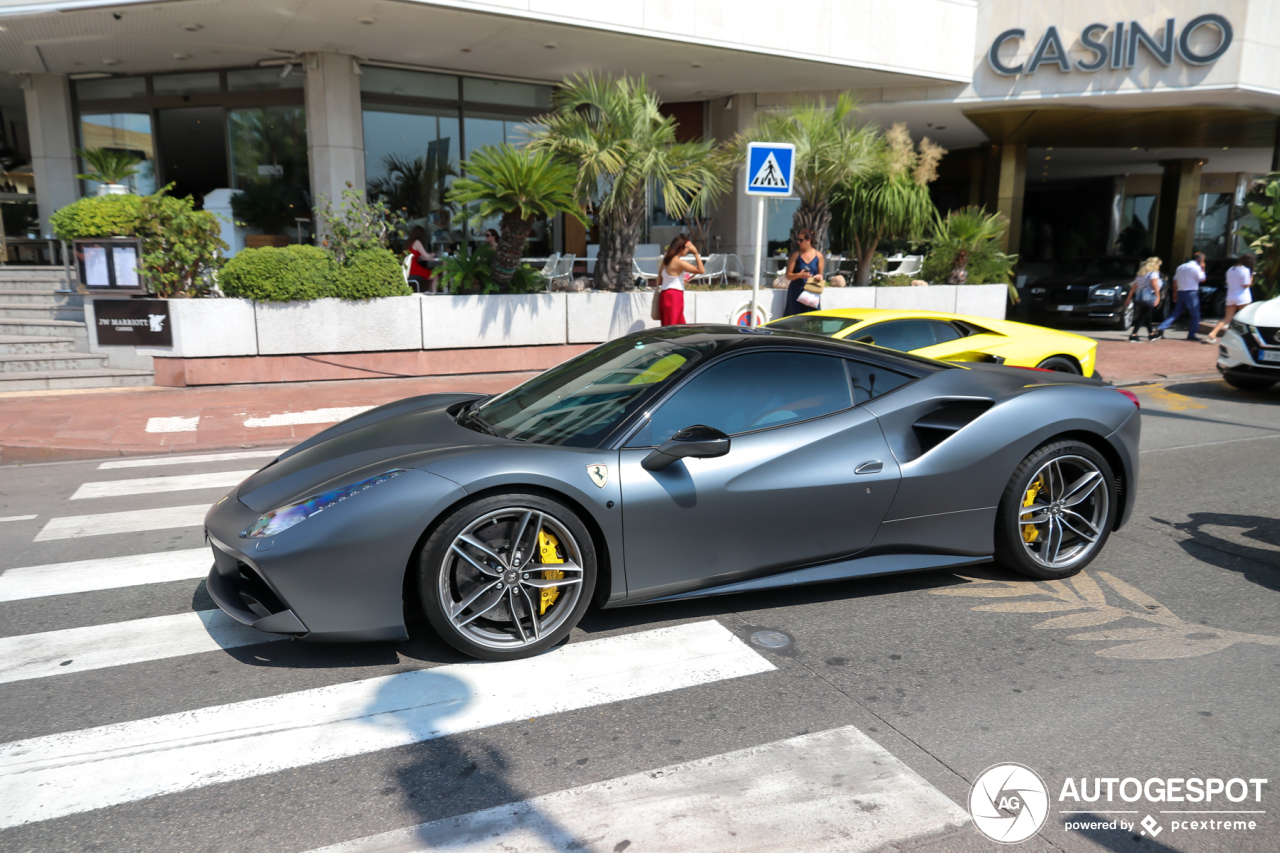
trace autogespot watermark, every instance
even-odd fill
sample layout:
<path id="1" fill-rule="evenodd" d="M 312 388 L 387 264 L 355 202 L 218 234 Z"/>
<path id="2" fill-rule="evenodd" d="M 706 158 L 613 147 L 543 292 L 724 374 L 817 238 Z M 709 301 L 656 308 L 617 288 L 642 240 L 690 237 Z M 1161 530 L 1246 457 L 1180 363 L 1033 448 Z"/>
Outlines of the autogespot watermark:
<path id="1" fill-rule="evenodd" d="M 1262 814 L 1263 793 L 1270 780 L 1259 778 L 1139 778 L 1117 777 L 1065 778 L 1058 793 L 1056 810 L 1065 831 L 1089 832 L 1114 831 L 1155 838 L 1167 829 L 1173 834 L 1190 832 L 1224 834 L 1256 831 Z M 977 829 L 993 841 L 1008 844 L 1021 843 L 1038 833 L 1047 822 L 1051 808 L 1049 790 L 1038 773 L 1021 764 L 1005 763 L 989 767 L 975 780 L 969 795 L 969 811 Z"/>

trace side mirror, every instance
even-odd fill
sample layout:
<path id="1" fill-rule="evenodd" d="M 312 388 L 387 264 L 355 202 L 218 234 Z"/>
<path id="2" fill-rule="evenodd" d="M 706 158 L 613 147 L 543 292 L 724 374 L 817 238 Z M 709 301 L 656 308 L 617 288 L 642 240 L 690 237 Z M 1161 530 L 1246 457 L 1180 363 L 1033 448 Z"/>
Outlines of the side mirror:
<path id="1" fill-rule="evenodd" d="M 680 458 L 714 458 L 726 455 L 729 451 L 731 442 L 729 436 L 717 429 L 703 425 L 693 425 L 676 432 L 671 439 L 650 453 L 641 463 L 643 468 L 650 471 L 661 471 Z"/>

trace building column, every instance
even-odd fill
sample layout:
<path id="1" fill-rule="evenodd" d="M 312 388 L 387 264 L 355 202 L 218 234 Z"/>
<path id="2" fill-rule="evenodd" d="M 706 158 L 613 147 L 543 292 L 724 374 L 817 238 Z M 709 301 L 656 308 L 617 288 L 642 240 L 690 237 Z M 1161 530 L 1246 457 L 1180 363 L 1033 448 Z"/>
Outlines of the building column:
<path id="1" fill-rule="evenodd" d="M 49 219 L 53 212 L 80 198 L 78 159 L 75 153 L 76 140 L 69 81 L 65 76 L 32 73 L 23 80 L 26 111 L 33 172 L 41 233 L 52 234 Z"/>
<path id="2" fill-rule="evenodd" d="M 1001 251 L 1010 254 L 1019 253 L 1026 179 L 1027 146 L 1023 144 L 992 145 L 987 153 L 985 203 L 988 212 L 999 212 L 1007 218 L 1009 223 L 1005 236 L 1001 242 Z"/>
<path id="3" fill-rule="evenodd" d="M 1181 159 L 1162 162 L 1163 172 L 1159 197 L 1154 248 L 1155 255 L 1162 259 L 1164 272 L 1168 275 L 1192 253 L 1196 213 L 1201 181 L 1201 168 L 1204 161 L 1197 159 Z"/>
<path id="4" fill-rule="evenodd" d="M 363 192 L 366 184 L 359 67 L 353 56 L 333 53 L 310 53 L 305 56 L 306 72 L 305 95 L 309 164 L 312 194 L 317 200 L 322 195 L 337 205 L 348 183 L 355 189 Z"/>

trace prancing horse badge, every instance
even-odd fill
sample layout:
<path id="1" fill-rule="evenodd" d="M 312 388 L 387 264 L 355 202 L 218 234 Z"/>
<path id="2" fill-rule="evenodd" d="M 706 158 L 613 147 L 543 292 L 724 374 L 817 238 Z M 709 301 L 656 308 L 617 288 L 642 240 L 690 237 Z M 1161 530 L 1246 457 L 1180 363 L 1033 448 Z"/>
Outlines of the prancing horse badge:
<path id="1" fill-rule="evenodd" d="M 592 464 L 587 466 L 587 471 L 593 483 L 600 488 L 604 488 L 608 481 L 609 472 L 607 464 Z"/>

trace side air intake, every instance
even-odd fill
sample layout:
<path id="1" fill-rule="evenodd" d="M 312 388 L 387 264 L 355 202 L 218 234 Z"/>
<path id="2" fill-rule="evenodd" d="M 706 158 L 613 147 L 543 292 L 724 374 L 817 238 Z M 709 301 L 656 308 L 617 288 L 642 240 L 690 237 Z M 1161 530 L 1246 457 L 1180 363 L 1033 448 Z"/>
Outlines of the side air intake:
<path id="1" fill-rule="evenodd" d="M 938 408 L 916 420 L 912 426 L 923 455 L 970 423 L 993 406 L 992 401 L 974 400 L 945 402 Z"/>

